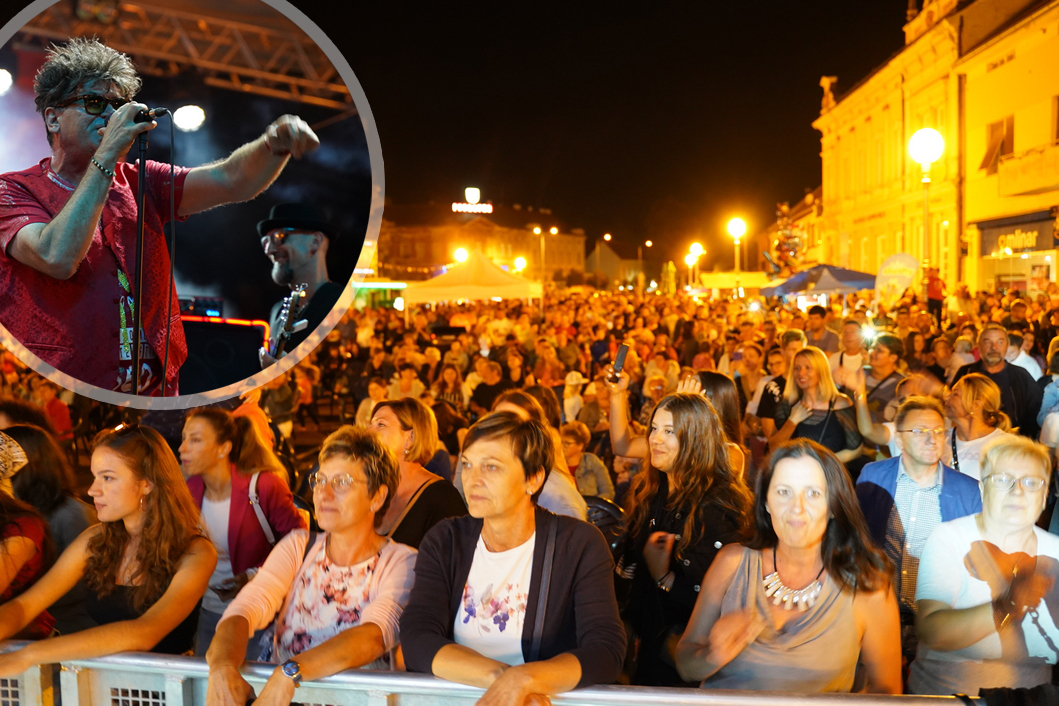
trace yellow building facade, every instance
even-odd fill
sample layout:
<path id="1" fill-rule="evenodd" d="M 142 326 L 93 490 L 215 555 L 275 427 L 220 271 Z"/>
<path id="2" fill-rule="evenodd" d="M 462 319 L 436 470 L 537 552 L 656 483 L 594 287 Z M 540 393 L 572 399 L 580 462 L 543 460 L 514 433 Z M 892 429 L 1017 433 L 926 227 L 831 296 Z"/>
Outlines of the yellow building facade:
<path id="1" fill-rule="evenodd" d="M 1059 213 L 1059 0 L 1037 7 L 962 57 L 955 66 L 963 87 L 963 123 L 962 168 L 964 173 L 967 268 L 966 281 L 975 289 L 1014 288 L 1034 295 L 1056 280 L 1056 218 Z"/>
<path id="2" fill-rule="evenodd" d="M 824 95 L 820 117 L 812 124 L 821 134 L 822 187 L 821 260 L 865 272 L 876 272 L 888 255 L 905 252 L 936 267 L 951 289 L 960 280 L 979 290 L 1028 282 L 1056 257 L 1050 251 L 1053 228 L 1042 225 L 1057 202 L 1059 90 L 1059 0 L 976 0 L 970 4 L 949 0 L 926 0 L 923 9 L 905 25 L 906 45 L 885 64 L 836 99 L 832 92 L 835 76 L 821 79 Z M 908 141 L 917 130 L 927 127 L 939 130 L 947 145 L 941 159 L 931 166 L 929 189 L 924 188 L 922 167 L 908 156 Z M 1040 239 L 1029 245 L 1022 224 L 1033 224 Z M 1026 270 L 998 280 L 1000 272 L 1020 269 Z M 1006 255 L 1006 245 L 1018 243 L 1011 256 Z"/>
<path id="3" fill-rule="evenodd" d="M 959 188 L 958 152 L 951 148 L 959 127 L 958 82 L 952 70 L 958 56 L 958 30 L 944 16 L 956 0 L 929 3 L 922 13 L 906 27 L 907 46 L 836 101 L 831 93 L 832 76 L 821 81 L 825 93 L 820 117 L 812 124 L 821 134 L 823 202 L 821 229 L 823 261 L 861 271 L 876 272 L 881 262 L 894 253 L 907 252 L 921 261 L 926 255 L 948 282 L 958 278 Z M 914 131 L 927 126 L 940 131 L 950 146 L 932 169 L 929 194 L 930 222 L 929 254 L 923 228 L 924 198 L 921 167 L 908 157 L 907 144 Z"/>

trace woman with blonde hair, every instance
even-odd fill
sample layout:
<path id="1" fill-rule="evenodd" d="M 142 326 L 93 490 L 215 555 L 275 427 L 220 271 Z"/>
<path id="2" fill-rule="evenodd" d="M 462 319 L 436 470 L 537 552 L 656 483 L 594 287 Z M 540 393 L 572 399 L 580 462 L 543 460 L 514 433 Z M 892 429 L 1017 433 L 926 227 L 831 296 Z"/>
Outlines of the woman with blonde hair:
<path id="1" fill-rule="evenodd" d="M 911 666 L 908 683 L 910 693 L 940 695 L 959 693 L 971 694 L 993 687 L 1028 688 L 1051 682 L 1052 667 L 1059 658 L 1059 628 L 1055 627 L 1059 613 L 1059 537 L 1034 526 L 1047 502 L 1051 463 L 1047 448 L 1016 434 L 1001 434 L 986 444 L 981 456 L 982 512 L 940 524 L 926 541 L 919 564 L 916 592 L 916 625 L 920 640 L 916 658 Z"/>
<path id="2" fill-rule="evenodd" d="M 207 530 L 218 552 L 218 562 L 203 600 L 196 640 L 196 655 L 203 656 L 212 639 L 215 628 L 225 609 L 241 588 L 253 578 L 275 544 L 292 530 L 307 528 L 307 522 L 296 507 L 285 479 L 286 471 L 272 449 L 265 445 L 251 420 L 246 417 L 236 417 L 221 408 L 205 407 L 190 410 L 186 415 L 179 453 L 187 484 Z"/>
<path id="3" fill-rule="evenodd" d="M 979 373 L 968 373 L 956 383 L 946 401 L 946 416 L 953 425 L 945 441 L 951 450 L 953 469 L 981 481 L 979 461 L 986 443 L 1013 431 L 1009 417 L 1001 410 L 1001 393 L 999 387 L 988 377 Z"/>
<path id="4" fill-rule="evenodd" d="M 416 398 L 406 398 L 398 400 L 384 400 L 375 406 L 368 431 L 378 437 L 382 443 L 394 453 L 400 468 L 400 483 L 379 524 L 380 534 L 417 549 L 428 530 L 444 518 L 464 516 L 467 511 L 462 498 L 453 485 L 424 468 L 434 455 L 439 445 L 437 423 L 432 411 Z"/>
<path id="5" fill-rule="evenodd" d="M 0 606 L 0 639 L 8 639 L 83 579 L 86 587 L 86 609 L 98 626 L 69 635 L 42 640 L 0 657 L 0 675 L 6 678 L 26 670 L 31 665 L 97 657 L 125 651 L 150 651 L 166 654 L 183 654 L 192 648 L 201 600 L 217 561 L 216 548 L 202 533 L 200 517 L 173 453 L 161 435 L 149 427 L 125 424 L 97 435 L 91 459 L 92 485 L 87 493 L 93 498 L 100 523 L 85 530 L 66 550 L 47 574 L 23 594 Z"/>
<path id="6" fill-rule="evenodd" d="M 775 448 L 793 438 L 808 438 L 833 451 L 844 464 L 859 456 L 863 440 L 857 425 L 855 409 L 850 398 L 839 392 L 835 384 L 827 357 L 820 349 L 810 346 L 800 350 L 794 355 L 783 396 L 775 411 L 776 432 L 769 440 L 770 447 Z"/>

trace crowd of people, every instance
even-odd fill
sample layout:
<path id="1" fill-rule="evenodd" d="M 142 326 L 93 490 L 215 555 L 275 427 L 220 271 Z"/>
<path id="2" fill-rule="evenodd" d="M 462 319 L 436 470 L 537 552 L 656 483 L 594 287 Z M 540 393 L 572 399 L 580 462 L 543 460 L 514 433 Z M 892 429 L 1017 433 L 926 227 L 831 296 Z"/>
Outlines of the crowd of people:
<path id="1" fill-rule="evenodd" d="M 175 435 L 149 415 L 134 421 L 84 399 L 70 399 L 4 353 L 0 424 L 1 526 L 0 636 L 37 640 L 0 657 L 0 676 L 15 674 L 31 665 L 131 650 L 199 654 L 209 663 L 209 703 L 243 704 L 252 691 L 238 670 L 246 659 L 278 665 L 257 699 L 286 705 L 300 683 L 352 668 L 405 669 L 484 688 L 489 703 L 515 704 L 582 686 L 619 681 L 653 687 L 942 694 L 1047 684 L 1058 658 L 1059 515 L 1052 480 L 1059 434 L 1059 289 L 1029 301 L 1014 294 L 971 296 L 961 287 L 936 317 L 910 292 L 890 309 L 852 297 L 802 311 L 785 302 L 701 301 L 683 295 L 565 294 L 547 298 L 542 309 L 517 301 L 432 306 L 406 314 L 383 307 L 350 312 L 308 359 L 242 401 L 184 412 Z M 331 399 L 340 419 L 305 470 L 290 463 L 283 446 L 310 433 L 305 412 L 322 432 L 316 397 Z M 90 449 L 90 507 L 77 494 L 78 438 L 100 427 Z"/>

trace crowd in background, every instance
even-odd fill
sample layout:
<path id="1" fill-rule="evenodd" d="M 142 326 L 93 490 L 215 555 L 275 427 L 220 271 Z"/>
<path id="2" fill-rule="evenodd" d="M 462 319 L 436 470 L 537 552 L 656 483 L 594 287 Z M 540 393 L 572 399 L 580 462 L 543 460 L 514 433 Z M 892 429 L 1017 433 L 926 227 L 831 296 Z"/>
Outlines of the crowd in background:
<path id="1" fill-rule="evenodd" d="M 939 302 L 909 291 L 890 308 L 853 294 L 803 311 L 790 303 L 614 293 L 558 294 L 539 304 L 516 301 L 442 304 L 407 313 L 381 307 L 349 312 L 312 355 L 256 392 L 218 407 L 139 418 L 63 391 L 3 352 L 0 366 L 0 473 L 13 482 L 3 501 L 4 550 L 15 564 L 0 600 L 0 636 L 54 637 L 0 658 L 0 675 L 26 664 L 128 649 L 197 653 L 209 662 L 212 703 L 243 703 L 251 690 L 237 671 L 244 658 L 279 664 L 259 699 L 288 703 L 298 682 L 353 667 L 406 668 L 490 689 L 507 704 L 598 682 L 768 690 L 945 694 L 1049 683 L 1058 645 L 1059 521 L 1052 478 L 1059 444 L 1059 288 L 1032 297 L 957 291 Z M 92 508 L 83 501 L 82 448 L 90 458 Z"/>

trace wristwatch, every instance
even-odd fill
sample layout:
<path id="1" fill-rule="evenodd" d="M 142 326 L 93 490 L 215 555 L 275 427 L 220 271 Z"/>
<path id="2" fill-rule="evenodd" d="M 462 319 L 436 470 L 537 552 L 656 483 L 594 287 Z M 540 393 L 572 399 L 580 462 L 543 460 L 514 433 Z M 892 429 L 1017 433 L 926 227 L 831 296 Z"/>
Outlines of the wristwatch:
<path id="1" fill-rule="evenodd" d="M 289 659 L 281 665 L 281 669 L 285 676 L 289 677 L 294 683 L 295 687 L 300 687 L 300 683 L 302 679 L 302 675 L 300 669 L 300 665 L 293 659 Z"/>

